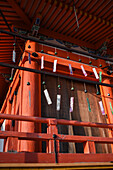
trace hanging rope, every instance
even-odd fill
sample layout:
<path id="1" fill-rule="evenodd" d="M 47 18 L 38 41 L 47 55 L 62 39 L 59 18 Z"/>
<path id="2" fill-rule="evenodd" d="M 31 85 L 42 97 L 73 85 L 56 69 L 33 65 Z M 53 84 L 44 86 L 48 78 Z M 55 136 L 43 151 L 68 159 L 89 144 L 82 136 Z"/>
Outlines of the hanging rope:
<path id="1" fill-rule="evenodd" d="M 60 83 L 61 84 L 58 76 L 57 81 L 57 97 L 56 110 L 59 111 L 60 111 L 61 103 L 61 90 L 60 92 L 61 88 L 61 87 Z M 59 116 L 59 112 L 57 116 L 59 119 L 60 117 Z"/>
<path id="2" fill-rule="evenodd" d="M 77 31 L 79 28 L 79 24 L 77 15 L 76 11 L 75 4 L 74 0 L 73 1 L 73 6 L 76 19 L 77 27 L 78 28 L 74 30 Z"/>
<path id="3" fill-rule="evenodd" d="M 86 96 L 88 107 L 89 112 L 91 112 L 90 102 L 89 101 L 87 93 L 86 84 L 84 82 L 84 91 L 86 94 Z"/>

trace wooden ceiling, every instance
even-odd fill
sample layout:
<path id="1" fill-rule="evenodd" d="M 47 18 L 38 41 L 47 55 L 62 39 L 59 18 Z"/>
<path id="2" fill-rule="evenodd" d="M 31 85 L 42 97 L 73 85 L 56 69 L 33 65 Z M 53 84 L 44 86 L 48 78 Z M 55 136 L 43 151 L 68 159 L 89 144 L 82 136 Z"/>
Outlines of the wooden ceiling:
<path id="1" fill-rule="evenodd" d="M 77 26 L 76 18 L 75 16 L 73 2 L 72 0 L 0 0 L 0 9 L 13 32 L 13 27 L 20 29 L 24 29 L 27 33 L 31 32 L 32 27 L 35 22 L 36 18 L 40 18 L 40 27 L 38 33 L 46 36 L 76 44 L 77 45 L 86 47 L 92 49 L 96 50 L 101 47 L 102 43 L 109 39 L 108 49 L 107 53 L 113 55 L 113 0 L 74 0 L 76 10 L 79 24 L 79 28 L 76 32 Z M 14 37 L 0 33 L 0 62 L 12 63 L 12 58 L 13 44 L 15 41 Z M 4 77 L 2 73 L 10 74 L 10 69 L 6 69 L 2 67 L 0 69 L 0 81 L 1 83 L 0 88 L 0 92 L 2 96 L 0 101 L 0 105 L 2 103 L 6 92 L 9 84 L 6 82 Z M 17 38 L 16 50 L 17 58 L 17 63 L 22 55 L 20 48 L 24 49 L 25 41 L 21 39 Z M 0 14 L 0 29 L 10 31 L 3 18 Z M 5 91 L 3 96 L 2 91 Z"/>

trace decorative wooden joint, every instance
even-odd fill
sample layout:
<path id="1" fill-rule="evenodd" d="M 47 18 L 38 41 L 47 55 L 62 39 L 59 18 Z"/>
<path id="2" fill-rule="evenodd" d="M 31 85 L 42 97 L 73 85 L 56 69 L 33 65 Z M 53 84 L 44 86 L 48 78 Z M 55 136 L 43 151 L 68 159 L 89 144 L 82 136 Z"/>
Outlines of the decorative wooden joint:
<path id="1" fill-rule="evenodd" d="M 57 120 L 55 119 L 49 119 L 48 124 L 48 126 L 53 125 L 57 125 Z"/>
<path id="2" fill-rule="evenodd" d="M 57 138 L 58 130 L 56 124 L 57 126 L 57 120 L 55 119 L 49 119 L 48 123 L 47 134 L 56 135 Z M 55 148 L 54 144 L 54 140 L 49 140 L 48 145 L 47 143 L 47 148 L 46 148 L 48 153 L 54 153 L 55 151 L 55 150 L 54 146 Z M 56 149 L 58 153 L 59 151 L 59 142 L 60 141 L 56 140 Z"/>

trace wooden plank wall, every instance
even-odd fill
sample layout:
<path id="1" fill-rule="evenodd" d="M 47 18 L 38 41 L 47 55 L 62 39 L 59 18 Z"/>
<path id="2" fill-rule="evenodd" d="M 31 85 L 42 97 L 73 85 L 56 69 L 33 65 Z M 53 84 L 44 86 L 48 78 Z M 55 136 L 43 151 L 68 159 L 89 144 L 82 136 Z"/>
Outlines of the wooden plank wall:
<path id="1" fill-rule="evenodd" d="M 87 93 L 84 92 L 84 84 L 79 82 L 73 82 L 70 80 L 63 79 L 45 75 L 47 76 L 42 75 L 42 82 L 45 81 L 46 83 L 46 88 L 47 88 L 50 95 L 51 101 L 52 99 L 52 104 L 48 106 L 46 99 L 44 95 L 44 87 L 42 84 L 41 97 L 42 95 L 41 103 L 42 117 L 47 117 L 65 119 L 71 120 L 69 119 L 81 121 L 95 122 L 106 123 L 106 117 L 101 114 L 101 111 L 99 105 L 99 101 L 101 101 L 101 96 L 96 94 L 97 92 L 95 85 L 87 84 L 86 83 Z M 63 134 L 75 135 L 90 136 L 95 136 L 108 137 L 108 130 L 106 129 L 87 127 L 74 127 L 70 126 L 58 125 L 58 133 Z M 76 144 L 72 143 L 65 143 L 61 142 L 60 145 L 60 152 L 66 153 L 65 152 L 73 153 L 77 152 L 78 153 L 83 153 L 83 144 L 77 143 Z M 111 149 L 110 145 L 104 144 L 96 144 L 96 152 L 99 153 L 110 153 Z M 61 94 L 61 107 L 60 111 L 56 111 L 56 99 L 57 94 Z M 69 113 L 70 97 L 74 97 L 75 98 L 74 103 L 74 111 L 71 113 Z M 42 125 L 42 132 L 46 132 L 46 125 Z M 91 112 L 89 112 L 87 98 L 89 99 L 90 106 L 91 108 Z M 57 86 L 58 86 L 58 84 L 62 85 L 60 91 Z M 74 87 L 74 91 L 70 91 L 72 86 Z M 43 144 L 43 150 L 45 151 L 44 146 Z"/>

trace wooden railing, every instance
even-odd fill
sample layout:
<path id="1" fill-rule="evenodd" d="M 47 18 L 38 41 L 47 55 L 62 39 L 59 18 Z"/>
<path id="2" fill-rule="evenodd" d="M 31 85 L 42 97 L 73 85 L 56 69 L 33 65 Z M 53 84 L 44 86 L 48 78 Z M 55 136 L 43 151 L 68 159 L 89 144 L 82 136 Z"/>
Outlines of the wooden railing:
<path id="1" fill-rule="evenodd" d="M 57 124 L 65 125 L 82 126 L 100 128 L 107 128 L 112 130 L 113 126 L 113 124 L 94 123 L 88 122 L 81 122 L 72 120 L 56 119 L 48 118 L 32 117 L 20 116 L 16 115 L 0 114 L 0 118 L 3 119 L 15 120 L 22 121 L 36 122 L 41 123 L 45 123 L 48 125 L 47 129 L 47 133 L 29 133 L 25 132 L 9 131 L 0 131 L 0 138 L 2 139 L 6 139 L 10 137 L 20 140 L 27 140 L 42 141 L 46 141 L 47 147 L 47 151 L 46 153 L 18 153 L 7 153 L 0 153 L 0 162 L 13 162 L 17 161 L 18 158 L 19 160 L 19 154 L 20 156 L 24 154 L 28 154 L 31 158 L 30 154 L 33 155 L 32 160 L 28 159 L 27 161 L 32 162 L 82 162 L 96 162 L 106 162 L 113 161 L 113 154 L 109 153 L 110 154 L 97 154 L 96 151 L 95 147 L 95 143 L 98 143 L 113 144 L 113 138 L 111 137 L 101 137 L 87 136 L 67 135 L 58 134 Z M 74 154 L 70 153 L 62 154 L 64 153 L 59 153 L 59 141 L 62 142 L 66 142 L 83 143 L 84 148 L 84 152 L 83 154 L 73 153 Z M 14 154 L 18 156 L 16 160 L 14 159 L 13 161 Z M 23 157 L 23 159 L 21 159 L 21 162 L 26 162 Z M 35 158 L 36 154 L 37 154 L 37 161 Z M 8 157 L 12 157 L 9 161 Z M 43 154 L 43 159 L 42 157 Z"/>

